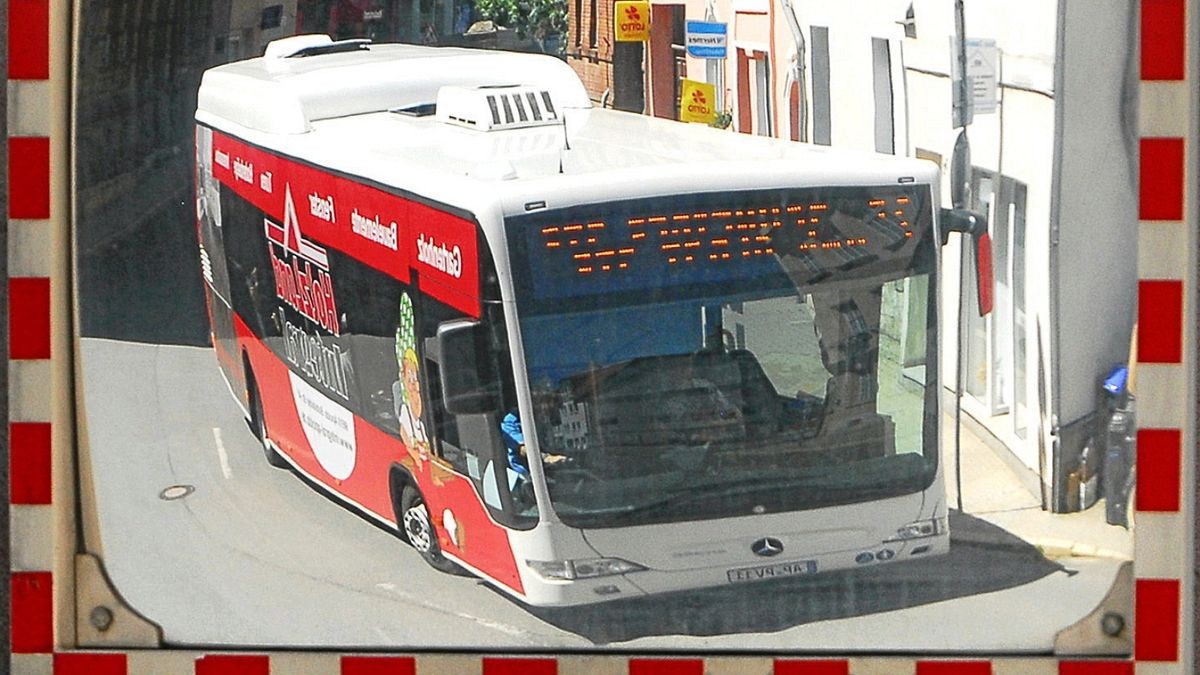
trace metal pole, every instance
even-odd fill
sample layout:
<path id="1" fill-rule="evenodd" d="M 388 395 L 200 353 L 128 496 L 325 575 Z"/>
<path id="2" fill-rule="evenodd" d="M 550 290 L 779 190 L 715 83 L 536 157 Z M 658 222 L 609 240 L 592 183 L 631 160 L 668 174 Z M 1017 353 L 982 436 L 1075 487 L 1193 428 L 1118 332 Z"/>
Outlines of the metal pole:
<path id="1" fill-rule="evenodd" d="M 964 297 L 967 267 L 966 260 L 966 235 L 960 235 L 960 249 L 959 290 L 957 308 L 957 316 L 958 322 L 955 391 L 955 431 L 954 435 L 955 451 L 955 472 L 957 507 L 959 511 L 963 512 L 962 480 L 961 467 L 961 428 L 962 400 L 964 385 L 964 366 L 966 321 Z"/>
<path id="2" fill-rule="evenodd" d="M 963 0 L 955 0 L 955 33 L 957 41 L 958 81 L 957 101 L 960 113 L 958 120 L 961 124 L 961 130 L 952 160 L 954 164 L 951 171 L 952 181 L 963 183 L 969 175 L 969 141 L 967 134 L 969 116 L 970 96 L 966 69 L 965 24 Z M 956 495 L 958 511 L 963 512 L 961 461 L 961 430 L 962 400 L 964 385 L 964 366 L 966 322 L 964 296 L 967 274 L 967 235 L 960 235 L 960 255 L 959 288 L 957 314 L 958 321 L 955 393 L 955 430 L 954 439 Z M 969 199 L 964 184 L 951 185 L 953 208 L 967 208 Z"/>

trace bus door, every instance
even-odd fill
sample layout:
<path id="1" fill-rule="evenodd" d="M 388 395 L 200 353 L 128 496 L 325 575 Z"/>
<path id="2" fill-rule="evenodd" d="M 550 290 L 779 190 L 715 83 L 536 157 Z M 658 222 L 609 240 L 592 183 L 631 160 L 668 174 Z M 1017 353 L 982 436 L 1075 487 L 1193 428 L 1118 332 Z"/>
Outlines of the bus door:
<path id="1" fill-rule="evenodd" d="M 430 430 L 430 488 L 425 497 L 431 508 L 431 517 L 439 529 L 439 543 L 445 551 L 501 581 L 519 582 L 505 528 L 530 529 L 537 523 L 537 512 L 529 479 L 511 470 L 500 426 L 505 416 L 517 408 L 501 302 L 485 300 L 479 320 L 469 316 L 424 293 L 419 293 L 421 308 L 415 327 L 421 354 L 420 385 L 424 403 L 424 426 Z M 490 402 L 484 409 L 455 414 L 448 410 L 442 392 L 442 368 L 466 361 L 474 361 Z M 465 343 L 439 339 L 439 331 L 467 326 L 472 337 Z"/>

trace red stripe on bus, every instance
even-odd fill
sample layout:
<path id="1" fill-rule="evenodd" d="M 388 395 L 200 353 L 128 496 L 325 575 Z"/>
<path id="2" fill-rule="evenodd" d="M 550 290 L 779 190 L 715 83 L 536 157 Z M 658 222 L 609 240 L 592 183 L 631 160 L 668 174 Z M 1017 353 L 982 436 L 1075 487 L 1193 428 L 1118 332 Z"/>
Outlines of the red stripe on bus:
<path id="1" fill-rule="evenodd" d="M 8 27 L 8 59 L 10 80 L 49 80 L 49 0 L 9 0 Z"/>
<path id="2" fill-rule="evenodd" d="M 1183 219 L 1184 201 L 1184 177 L 1185 147 L 1183 138 L 1167 137 L 1155 137 L 1140 139 L 1139 176 L 1139 219 L 1144 220 L 1158 220 L 1175 221 Z"/>
<path id="3" fill-rule="evenodd" d="M 1135 589 L 1135 613 L 1136 623 L 1134 657 L 1136 661 L 1175 662 L 1179 658 L 1180 626 L 1180 581 L 1173 579 L 1137 579 Z"/>
<path id="4" fill-rule="evenodd" d="M 850 675 L 849 660 L 819 660 L 775 659 L 773 669 L 773 675 Z"/>
<path id="5" fill-rule="evenodd" d="M 1186 24 L 1185 17 L 1185 0 L 1141 0 L 1141 79 L 1148 81 L 1176 81 L 1185 79 Z"/>
<path id="6" fill-rule="evenodd" d="M 50 139 L 45 137 L 13 137 L 8 139 L 9 203 L 9 217 L 16 219 L 45 219 L 50 217 Z"/>
<path id="7" fill-rule="evenodd" d="M 195 661 L 194 675 L 270 675 L 270 658 L 266 655 L 242 655 L 220 654 L 218 655 L 206 655 Z"/>
<path id="8" fill-rule="evenodd" d="M 54 655 L 53 664 L 53 675 L 126 675 L 128 671 L 127 655 L 123 653 L 58 653 Z"/>
<path id="9" fill-rule="evenodd" d="M 10 581 L 11 648 L 13 653 L 28 654 L 52 653 L 54 644 L 53 601 L 53 578 L 51 572 L 13 572 Z"/>
<path id="10" fill-rule="evenodd" d="M 1137 360 L 1142 363 L 1180 363 L 1182 358 L 1183 318 L 1183 283 L 1177 280 L 1143 280 L 1138 282 L 1138 331 Z"/>
<path id="11" fill-rule="evenodd" d="M 1132 661 L 1115 661 L 1082 660 L 1078 661 L 1063 661 L 1059 663 L 1058 675 L 1134 675 L 1134 666 Z"/>
<path id="12" fill-rule="evenodd" d="M 1182 458 L 1181 431 L 1177 429 L 1155 429 L 1146 428 L 1137 430 L 1136 510 L 1146 512 L 1179 512 L 1181 503 L 1181 480 Z"/>
<path id="13" fill-rule="evenodd" d="M 10 500 L 11 504 L 32 505 L 46 505 L 51 503 L 51 464 L 52 427 L 50 423 L 25 423 L 10 423 Z"/>
<path id="14" fill-rule="evenodd" d="M 992 675 L 992 664 L 987 661 L 970 660 L 972 661 L 918 661 L 916 665 L 916 675 Z"/>
<path id="15" fill-rule="evenodd" d="M 368 656 L 342 656 L 340 663 L 340 675 L 417 675 L 415 657 Z"/>
<path id="16" fill-rule="evenodd" d="M 51 355 L 50 279 L 40 278 L 13 278 L 9 280 L 9 358 L 17 360 L 48 359 Z"/>
<path id="17" fill-rule="evenodd" d="M 522 658 L 484 657 L 482 665 L 482 675 L 557 675 L 558 671 L 557 659 L 551 658 Z"/>
<path id="18" fill-rule="evenodd" d="M 670 659 L 634 658 L 629 661 L 628 675 L 705 675 L 704 659 Z"/>
<path id="19" fill-rule="evenodd" d="M 477 237 L 476 223 L 445 211 L 339 175 L 254 147 L 214 130 L 212 146 L 212 173 L 222 184 L 250 202 L 274 221 L 267 228 L 271 239 L 279 246 L 286 240 L 292 247 L 301 248 L 300 242 L 291 242 L 298 230 L 304 243 L 318 242 L 408 284 L 413 269 L 421 275 L 422 291 L 476 318 L 480 312 Z"/>

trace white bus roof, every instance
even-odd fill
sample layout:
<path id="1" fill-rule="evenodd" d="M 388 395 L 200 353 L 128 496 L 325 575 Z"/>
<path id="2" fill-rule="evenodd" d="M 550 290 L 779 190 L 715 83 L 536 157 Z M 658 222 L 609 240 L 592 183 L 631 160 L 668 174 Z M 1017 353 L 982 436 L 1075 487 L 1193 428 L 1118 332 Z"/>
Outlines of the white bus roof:
<path id="1" fill-rule="evenodd" d="M 936 166 L 926 161 L 809 145 L 592 107 L 584 88 L 570 67 L 552 56 L 492 51 L 400 45 L 373 45 L 369 49 L 292 58 L 262 57 L 207 70 L 200 89 L 197 120 L 255 144 L 334 170 L 410 191 L 472 211 L 500 195 L 507 213 L 527 197 L 554 199 L 549 207 L 629 196 L 718 189 L 731 190 L 806 184 L 893 184 L 899 179 L 923 183 L 936 181 Z M 436 102 L 441 86 L 470 87 L 518 84 L 550 92 L 561 123 L 533 127 L 482 131 L 439 121 L 435 115 L 403 115 L 395 109 Z"/>
<path id="2" fill-rule="evenodd" d="M 317 120 L 375 112 L 434 102 L 439 88 L 448 85 L 491 85 L 530 84 L 545 88 L 566 107 L 590 107 L 587 92 L 569 66 L 559 60 L 535 54 L 393 44 L 365 45 L 361 48 L 308 56 L 270 55 L 219 66 L 206 71 L 201 82 L 198 108 L 248 129 L 277 134 L 305 134 Z M 288 39 L 269 43 L 267 54 L 282 50 L 271 49 Z M 292 40 L 314 36 L 298 36 Z"/>

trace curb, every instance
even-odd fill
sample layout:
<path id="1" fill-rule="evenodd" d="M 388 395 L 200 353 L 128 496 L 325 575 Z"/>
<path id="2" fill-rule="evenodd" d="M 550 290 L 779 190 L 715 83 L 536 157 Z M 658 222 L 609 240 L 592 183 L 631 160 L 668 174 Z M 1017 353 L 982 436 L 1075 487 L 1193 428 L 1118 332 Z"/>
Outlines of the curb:
<path id="1" fill-rule="evenodd" d="M 1024 543 L 1037 549 L 1045 558 L 1052 559 L 1075 557 L 1104 558 L 1125 561 L 1134 560 L 1131 554 L 1086 543 L 1071 540 L 1035 537 L 1031 538 L 1021 537 L 1015 533 L 1010 533 Z M 989 536 L 976 536 L 970 533 L 952 532 L 952 541 L 986 548 L 1005 549 L 1012 549 L 1014 544 Z"/>
<path id="2" fill-rule="evenodd" d="M 1126 561 L 1134 560 L 1132 555 L 1118 551 L 1080 542 L 1048 538 L 1044 539 L 1035 538 L 1025 540 L 1030 544 L 1040 550 L 1046 558 L 1081 557 L 1104 558 Z"/>

